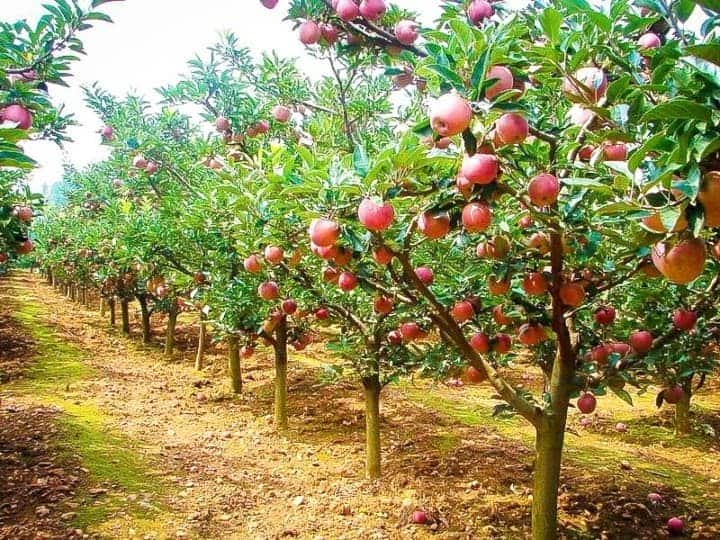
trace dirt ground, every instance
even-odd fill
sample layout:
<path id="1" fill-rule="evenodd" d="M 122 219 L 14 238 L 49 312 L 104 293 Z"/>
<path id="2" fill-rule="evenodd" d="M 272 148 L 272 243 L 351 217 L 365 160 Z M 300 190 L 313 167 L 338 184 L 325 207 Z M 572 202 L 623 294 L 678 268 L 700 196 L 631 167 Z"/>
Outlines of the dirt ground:
<path id="1" fill-rule="evenodd" d="M 156 345 L 140 346 L 136 320 L 135 335 L 124 339 L 93 311 L 73 304 L 35 277 L 20 273 L 0 283 L 0 333 L 15 346 L 0 355 L 0 371 L 12 365 L 14 381 L 0 386 L 0 477 L 15 479 L 0 484 L 0 538 L 165 538 L 320 539 L 521 538 L 528 537 L 532 460 L 531 431 L 518 419 L 492 418 L 493 394 L 489 388 L 432 388 L 424 381 L 405 381 L 383 391 L 383 481 L 374 484 L 363 480 L 363 434 L 362 393 L 354 383 L 327 384 L 321 368 L 328 356 L 320 343 L 301 354 L 291 353 L 289 381 L 290 431 L 279 436 L 272 426 L 272 360 L 265 350 L 244 365 L 245 392 L 240 398 L 230 395 L 221 346 L 211 351 L 205 371 L 193 370 L 194 330 L 190 316 L 181 318 L 181 351 L 169 362 L 160 352 L 162 320 L 156 320 Z M 646 398 L 634 411 L 611 400 L 589 427 L 581 428 L 573 416 L 560 494 L 562 535 L 566 538 L 661 538 L 667 536 L 663 525 L 670 516 L 684 517 L 692 538 L 720 538 L 720 443 L 707 427 L 717 426 L 720 398 L 709 392 L 697 398 L 698 436 L 676 442 L 668 426 L 668 412 L 659 415 Z M 432 519 L 424 526 L 408 524 L 414 509 L 424 509 Z M 611 428 L 620 419 L 629 425 L 628 434 L 618 434 Z M 648 501 L 649 492 L 661 493 L 663 501 L 654 505 Z"/>

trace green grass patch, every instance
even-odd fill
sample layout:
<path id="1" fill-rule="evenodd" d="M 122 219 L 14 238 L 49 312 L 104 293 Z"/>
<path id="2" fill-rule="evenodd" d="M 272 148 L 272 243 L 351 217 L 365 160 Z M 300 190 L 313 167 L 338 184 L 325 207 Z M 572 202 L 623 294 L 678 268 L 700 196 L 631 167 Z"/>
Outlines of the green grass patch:
<path id="1" fill-rule="evenodd" d="M 138 532 L 164 532 L 163 523 L 154 519 L 161 517 L 164 510 L 159 502 L 169 487 L 163 481 L 151 475 L 140 444 L 112 429 L 100 409 L 88 401 L 82 390 L 83 385 L 91 384 L 97 372 L 82 361 L 86 353 L 76 346 L 66 343 L 45 323 L 46 313 L 45 307 L 27 296 L 15 296 L 23 300 L 13 303 L 14 316 L 30 334 L 36 343 L 36 358 L 22 379 L 4 387 L 8 391 L 38 404 L 58 406 L 64 411 L 57 419 L 60 436 L 59 447 L 61 455 L 71 462 L 80 457 L 81 466 L 88 470 L 89 483 L 79 490 L 74 502 L 79 503 L 74 524 L 84 530 L 108 532 L 108 525 L 119 520 L 123 526 L 130 526 Z M 92 494 L 92 487 L 107 487 L 108 493 Z"/>

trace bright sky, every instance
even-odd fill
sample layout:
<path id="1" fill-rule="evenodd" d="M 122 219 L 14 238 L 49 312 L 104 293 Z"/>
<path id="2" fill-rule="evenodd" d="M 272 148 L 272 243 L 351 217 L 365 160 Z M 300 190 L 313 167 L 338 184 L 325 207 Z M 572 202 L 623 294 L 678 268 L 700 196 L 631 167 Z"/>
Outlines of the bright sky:
<path id="1" fill-rule="evenodd" d="M 290 22 L 282 21 L 288 2 L 284 0 L 272 11 L 262 7 L 259 0 L 202 0 L 127 0 L 123 2 L 105 4 L 102 9 L 112 17 L 116 24 L 98 23 L 96 27 L 81 34 L 88 55 L 73 65 L 73 77 L 67 81 L 71 88 L 51 87 L 51 94 L 56 104 L 64 103 L 68 112 L 73 112 L 80 125 L 69 130 L 73 143 L 66 144 L 62 150 L 52 143 L 42 142 L 27 143 L 25 150 L 42 165 L 33 174 L 32 187 L 41 192 L 61 178 L 63 161 L 68 160 L 79 167 L 104 158 L 106 152 L 99 143 L 100 138 L 97 132 L 101 126 L 95 116 L 84 105 L 80 87 L 97 81 L 114 94 L 123 95 L 132 90 L 154 99 L 154 89 L 174 81 L 186 70 L 186 61 L 214 42 L 220 32 L 233 31 L 239 38 L 240 44 L 259 52 L 274 49 L 282 56 L 298 57 L 301 66 L 310 71 L 317 71 L 317 66 L 307 59 Z M 35 22 L 43 11 L 41 5 L 47 0 L 0 0 L 0 20 L 13 21 L 23 18 Z M 440 12 L 434 1 L 421 1 L 429 7 L 419 8 L 416 0 L 394 0 L 394 4 L 423 13 L 423 22 L 431 23 Z"/>

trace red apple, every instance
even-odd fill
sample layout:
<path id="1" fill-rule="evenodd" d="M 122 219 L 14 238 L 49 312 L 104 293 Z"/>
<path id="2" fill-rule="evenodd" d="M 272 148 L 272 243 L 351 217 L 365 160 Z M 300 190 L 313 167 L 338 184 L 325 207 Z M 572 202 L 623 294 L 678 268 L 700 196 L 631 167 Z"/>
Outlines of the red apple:
<path id="1" fill-rule="evenodd" d="M 252 346 L 246 345 L 240 348 L 240 356 L 245 359 L 247 359 L 252 357 L 254 353 L 254 349 Z"/>
<path id="2" fill-rule="evenodd" d="M 615 321 L 616 315 L 616 311 L 613 307 L 609 306 L 601 306 L 595 311 L 594 316 L 596 323 L 604 326 L 611 325 Z"/>
<path id="3" fill-rule="evenodd" d="M 33 216 L 33 211 L 31 207 L 25 206 L 16 206 L 14 210 L 15 216 L 21 221 L 28 223 L 32 222 Z"/>
<path id="4" fill-rule="evenodd" d="M 359 11 L 361 16 L 368 20 L 373 21 L 380 19 L 385 13 L 387 8 L 385 4 L 384 0 L 362 0 L 359 7 Z"/>
<path id="5" fill-rule="evenodd" d="M 273 281 L 266 281 L 259 285 L 258 290 L 258 295 L 264 300 L 273 300 L 278 298 L 279 294 L 279 286 Z"/>
<path id="6" fill-rule="evenodd" d="M 468 17 L 474 24 L 478 26 L 482 24 L 484 20 L 490 18 L 494 14 L 494 10 L 491 4 L 485 0 L 472 0 L 471 4 L 468 6 L 467 13 Z"/>
<path id="7" fill-rule="evenodd" d="M 319 308 L 315 311 L 315 315 L 316 319 L 321 320 L 327 320 L 329 317 L 330 313 L 328 309 L 326 308 Z"/>
<path id="8" fill-rule="evenodd" d="M 358 208 L 358 217 L 361 224 L 369 230 L 378 232 L 388 229 L 391 225 L 395 215 L 393 206 L 389 203 L 378 204 L 372 198 L 365 198 L 360 204 Z"/>
<path id="9" fill-rule="evenodd" d="M 215 124 L 217 131 L 224 133 L 230 131 L 231 125 L 230 120 L 225 117 L 219 117 L 215 119 Z"/>
<path id="10" fill-rule="evenodd" d="M 497 280 L 492 276 L 488 276 L 487 282 L 488 288 L 491 294 L 499 296 L 504 295 L 509 291 L 511 284 L 509 280 Z"/>
<path id="11" fill-rule="evenodd" d="M 469 382 L 476 384 L 479 384 L 486 380 L 485 373 L 472 366 L 468 366 L 466 370 L 466 376 Z"/>
<path id="12" fill-rule="evenodd" d="M 328 247 L 333 245 L 338 239 L 340 235 L 340 226 L 334 221 L 322 218 L 316 218 L 311 223 L 308 230 L 311 241 L 316 245 L 322 247 Z"/>
<path id="13" fill-rule="evenodd" d="M 282 302 L 281 307 L 282 311 L 286 314 L 291 315 L 296 312 L 298 307 L 297 302 L 293 299 L 287 299 Z"/>
<path id="14" fill-rule="evenodd" d="M 474 350 L 479 353 L 484 354 L 489 352 L 491 347 L 489 338 L 486 334 L 482 332 L 475 333 L 470 339 L 469 343 Z"/>
<path id="15" fill-rule="evenodd" d="M 157 163 L 153 161 L 148 161 L 148 162 L 144 170 L 148 174 L 152 175 L 156 173 L 158 171 L 159 167 Z"/>
<path id="16" fill-rule="evenodd" d="M 585 299 L 585 290 L 582 284 L 577 282 L 573 282 L 571 283 L 564 283 L 560 286 L 559 293 L 560 298 L 565 305 L 573 307 L 576 307 L 582 304 Z"/>
<path id="17" fill-rule="evenodd" d="M 457 302 L 451 309 L 451 314 L 454 320 L 459 323 L 465 322 L 471 319 L 475 314 L 473 306 L 469 301 L 466 300 Z"/>
<path id="18" fill-rule="evenodd" d="M 495 337 L 495 342 L 493 346 L 493 351 L 500 354 L 504 354 L 510 351 L 511 347 L 512 341 L 510 336 L 506 334 L 497 334 Z"/>
<path id="19" fill-rule="evenodd" d="M 560 190 L 560 184 L 558 180 L 554 175 L 547 173 L 536 175 L 530 182 L 528 188 L 528 193 L 533 204 L 540 207 L 553 205 L 557 201 Z"/>
<path id="20" fill-rule="evenodd" d="M 524 277 L 522 286 L 525 292 L 530 295 L 542 295 L 547 292 L 549 285 L 546 277 L 541 272 L 531 272 Z"/>
<path id="21" fill-rule="evenodd" d="M 275 265 L 280 264 L 283 260 L 284 256 L 284 252 L 282 248 L 275 246 L 267 246 L 264 251 L 264 256 L 266 260 Z"/>
<path id="22" fill-rule="evenodd" d="M 148 163 L 146 159 L 141 155 L 136 155 L 138 156 L 135 156 L 132 163 L 134 167 L 140 169 L 144 169 L 147 167 Z"/>
<path id="23" fill-rule="evenodd" d="M 359 16 L 359 9 L 357 5 L 354 0 L 338 0 L 335 6 L 335 10 L 338 17 L 342 20 L 346 22 L 350 22 L 351 21 Z"/>
<path id="24" fill-rule="evenodd" d="M 282 105 L 276 105 L 271 109 L 271 114 L 277 122 L 284 123 L 288 122 L 291 116 L 291 112 L 289 108 Z"/>
<path id="25" fill-rule="evenodd" d="M 659 36 L 653 32 L 648 32 L 639 37 L 637 42 L 639 47 L 642 51 L 646 51 L 657 48 L 661 47 L 661 41 Z"/>
<path id="26" fill-rule="evenodd" d="M 251 273 L 259 273 L 262 269 L 262 264 L 260 258 L 255 254 L 249 256 L 245 259 L 243 263 L 245 270 Z"/>
<path id="27" fill-rule="evenodd" d="M 415 273 L 417 277 L 423 284 L 427 286 L 432 284 L 434 279 L 434 274 L 431 268 L 426 266 L 422 266 L 415 269 Z"/>
<path id="28" fill-rule="evenodd" d="M 492 183 L 497 178 L 499 171 L 499 164 L 496 156 L 488 154 L 476 154 L 472 156 L 466 156 L 463 161 L 460 172 L 467 180 L 475 184 L 483 185 Z"/>
<path id="29" fill-rule="evenodd" d="M 683 534 L 684 526 L 684 522 L 680 519 L 676 517 L 673 517 L 668 520 L 667 524 L 667 528 L 670 534 L 674 536 L 679 536 Z"/>
<path id="30" fill-rule="evenodd" d="M 402 20 L 396 24 L 394 31 L 396 37 L 399 42 L 404 45 L 409 46 L 415 42 L 419 36 L 417 29 L 418 25 L 414 21 Z"/>
<path id="31" fill-rule="evenodd" d="M 33 119 L 29 110 L 22 106 L 17 104 L 11 104 L 0 111 L 0 119 L 4 122 L 10 122 L 16 124 L 16 129 L 27 130 L 31 128 Z"/>
<path id="32" fill-rule="evenodd" d="M 425 511 L 419 510 L 415 510 L 412 514 L 411 519 L 412 524 L 426 524 L 428 521 L 428 517 Z"/>
<path id="33" fill-rule="evenodd" d="M 664 400 L 669 404 L 677 404 L 684 398 L 685 394 L 684 389 L 680 386 L 676 384 L 664 389 L 663 394 Z"/>
<path id="34" fill-rule="evenodd" d="M 496 134 L 503 144 L 518 144 L 524 141 L 529 136 L 529 126 L 527 121 L 522 115 L 515 113 L 504 113 L 497 121 L 495 125 Z"/>
<path id="35" fill-rule="evenodd" d="M 387 314 L 391 312 L 394 308 L 394 304 L 393 300 L 385 296 L 378 296 L 374 301 L 374 312 L 381 314 Z"/>
<path id="36" fill-rule="evenodd" d="M 269 9 L 274 9 L 278 3 L 279 0 L 260 0 L 262 5 L 266 8 Z"/>
<path id="37" fill-rule="evenodd" d="M 387 338 L 389 343 L 393 345 L 401 345 L 403 342 L 403 336 L 400 331 L 395 330 L 388 332 Z"/>
<path id="38" fill-rule="evenodd" d="M 485 93 L 485 97 L 488 99 L 492 99 L 502 92 L 512 89 L 514 86 L 514 78 L 511 71 L 503 65 L 497 65 L 489 68 L 484 79 L 488 80 L 497 79 L 493 84 L 486 88 Z"/>
<path id="39" fill-rule="evenodd" d="M 692 330 L 695 326 L 698 318 L 697 313 L 691 310 L 683 309 L 679 309 L 674 312 L 672 318 L 673 324 L 678 330 L 687 331 Z"/>
<path id="40" fill-rule="evenodd" d="M 111 125 L 107 125 L 105 126 L 104 126 L 101 132 L 103 138 L 107 141 L 112 141 L 114 138 L 114 129 Z"/>
<path id="41" fill-rule="evenodd" d="M 608 161 L 624 161 L 627 159 L 628 151 L 626 143 L 617 143 L 607 142 L 602 145 L 604 155 L 604 159 Z"/>
<path id="42" fill-rule="evenodd" d="M 644 355 L 651 350 L 653 342 L 653 336 L 648 330 L 644 330 L 642 331 L 634 331 L 629 337 L 629 344 L 636 353 L 640 355 Z"/>
<path id="43" fill-rule="evenodd" d="M 506 326 L 510 325 L 514 322 L 511 318 L 504 314 L 502 305 L 496 305 L 492 311 L 493 319 L 495 323 L 501 326 Z"/>
<path id="44" fill-rule="evenodd" d="M 381 265 L 385 265 L 389 264 L 392 260 L 394 255 L 390 249 L 385 246 L 380 246 L 373 251 L 373 258 L 375 262 Z"/>
<path id="45" fill-rule="evenodd" d="M 590 392 L 583 392 L 580 397 L 577 401 L 577 406 L 580 412 L 584 414 L 589 414 L 595 411 L 596 407 L 597 401 L 594 395 Z"/>
<path id="46" fill-rule="evenodd" d="M 570 100 L 582 102 L 584 101 L 594 103 L 604 96 L 607 89 L 608 83 L 607 78 L 603 70 L 595 67 L 584 67 L 576 71 L 573 77 L 567 77 L 564 81 L 563 86 L 563 90 Z"/>
<path id="47" fill-rule="evenodd" d="M 430 121 L 432 129 L 442 137 L 450 137 L 461 133 L 468 128 L 472 119 L 473 113 L 468 102 L 463 97 L 453 93 L 449 93 L 443 95 L 434 102 L 430 108 Z"/>
<path id="48" fill-rule="evenodd" d="M 686 284 L 691 282 L 701 275 L 705 267 L 706 257 L 705 244 L 701 239 L 694 238 L 679 241 L 674 247 L 670 247 L 668 243 L 660 242 L 654 246 L 651 253 L 653 263 L 656 267 L 669 281 L 679 284 Z"/>
<path id="49" fill-rule="evenodd" d="M 488 206 L 481 203 L 474 202 L 465 206 L 462 211 L 462 222 L 465 229 L 469 232 L 480 232 L 484 231 L 490 226 L 492 219 L 492 212 Z"/>
<path id="50" fill-rule="evenodd" d="M 418 218 L 418 228 L 422 234 L 431 239 L 438 239 L 447 235 L 450 229 L 450 217 L 446 212 L 435 214 L 429 212 L 425 212 Z"/>
<path id="51" fill-rule="evenodd" d="M 357 287 L 358 281 L 356 276 L 352 273 L 347 271 L 341 273 L 338 278 L 338 285 L 340 289 L 346 292 L 351 291 Z"/>
<path id="52" fill-rule="evenodd" d="M 16 248 L 17 253 L 21 255 L 26 255 L 33 251 L 34 247 L 34 243 L 28 239 L 19 243 L 19 244 Z"/>
<path id="53" fill-rule="evenodd" d="M 307 45 L 311 45 L 317 43 L 320 39 L 322 34 L 320 28 L 316 22 L 312 21 L 305 21 L 300 25 L 299 30 L 299 34 L 300 40 L 303 44 Z"/>
<path id="54" fill-rule="evenodd" d="M 414 322 L 407 322 L 401 324 L 399 330 L 400 333 L 405 340 L 410 341 L 419 338 L 422 334 L 418 324 Z"/>

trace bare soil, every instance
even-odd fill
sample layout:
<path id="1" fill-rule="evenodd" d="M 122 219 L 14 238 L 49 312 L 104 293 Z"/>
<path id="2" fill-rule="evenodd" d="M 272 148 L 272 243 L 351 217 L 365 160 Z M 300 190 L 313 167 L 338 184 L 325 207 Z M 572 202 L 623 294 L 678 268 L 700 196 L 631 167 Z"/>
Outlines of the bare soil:
<path id="1" fill-rule="evenodd" d="M 527 434 L 520 420 L 481 424 L 465 421 L 445 408 L 414 399 L 404 385 L 385 389 L 382 399 L 384 479 L 376 484 L 362 479 L 364 442 L 361 390 L 352 382 L 326 384 L 319 366 L 329 358 L 321 343 L 291 357 L 289 376 L 289 432 L 279 436 L 271 425 L 273 369 L 269 351 L 262 351 L 244 365 L 245 393 L 239 397 L 230 395 L 222 346 L 209 351 L 207 368 L 198 374 L 193 368 L 195 331 L 192 317 L 180 317 L 180 352 L 169 362 L 159 350 L 163 328 L 160 316 L 154 321 L 155 346 L 139 346 L 139 321 L 134 321 L 134 337 L 123 339 L 94 311 L 75 306 L 33 276 L 21 275 L 0 283 L 0 295 L 13 296 L 15 302 L 44 306 L 37 322 L 52 328 L 59 340 L 73 344 L 81 353 L 78 361 L 93 368 L 93 375 L 84 377 L 70 399 L 91 404 L 101 412 L 108 426 L 136 444 L 137 458 L 147 466 L 147 482 L 163 487 L 123 487 L 123 500 L 153 492 L 153 505 L 161 509 L 140 523 L 121 506 L 100 522 L 87 524 L 86 532 L 109 538 L 180 538 L 315 539 L 528 538 L 533 452 L 525 436 L 511 437 L 512 430 Z M 708 491 L 708 506 L 699 504 L 697 494 L 686 486 L 679 487 L 665 474 L 653 474 L 590 447 L 583 448 L 570 433 L 574 447 L 564 464 L 560 501 L 563 538 L 666 538 L 665 523 L 671 515 L 684 517 L 693 538 L 720 538 L 720 504 L 713 498 L 720 481 L 718 453 L 708 454 L 718 468 L 704 476 L 689 471 L 687 480 Z M 67 444 L 53 425 L 53 408 L 40 420 L 13 421 L 13 430 L 2 428 L 1 450 L 42 434 L 43 457 L 56 444 Z M 406 383 L 420 392 L 437 392 L 438 399 L 484 409 L 470 389 L 430 388 L 426 382 Z M 2 518 L 3 530 L 29 530 L 35 501 Z M 1 491 L 4 500 L 26 500 L 34 478 L 48 467 L 39 469 Z M 644 453 L 645 440 L 618 442 L 620 454 L 627 443 L 652 470 L 656 456 Z M 34 396 L 10 390 L 7 403 L 16 411 L 33 404 Z M 426 526 L 409 524 L 414 509 L 424 509 L 432 519 Z M 85 492 L 104 480 L 76 475 Z M 0 470 L 3 479 L 28 466 L 18 457 L 13 468 Z M 58 513 L 51 508 L 48 518 L 57 520 L 47 536 L 63 531 Z M 64 403 L 62 392 L 42 397 L 42 401 Z M 661 493 L 664 501 L 652 505 L 647 498 L 649 492 Z M 608 420 L 599 419 L 593 429 L 601 436 Z M 47 534 L 38 519 L 36 534 Z M 59 484 L 72 487 L 66 473 Z M 63 470 L 77 471 L 73 464 L 63 464 Z"/>

